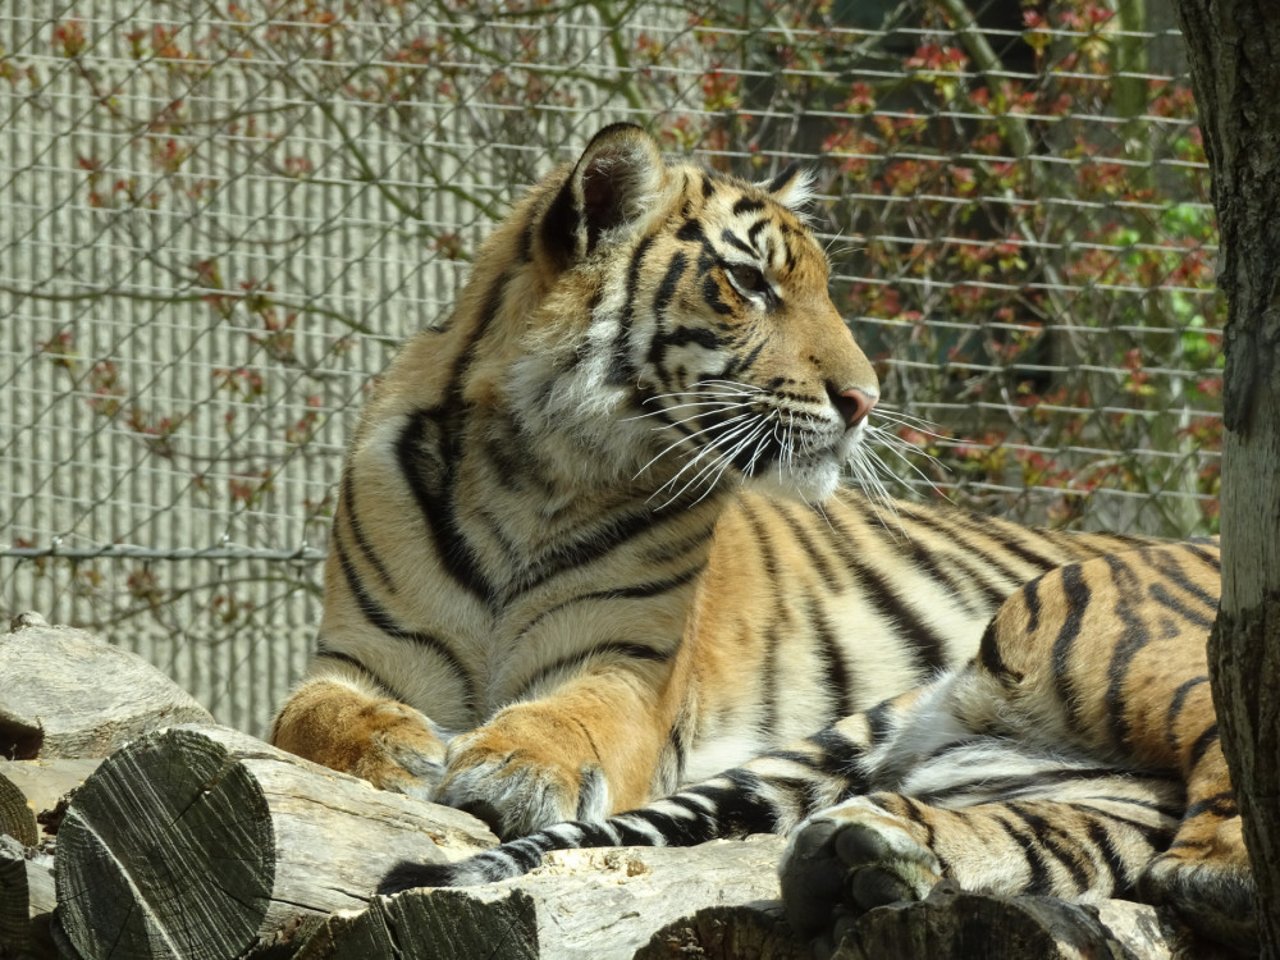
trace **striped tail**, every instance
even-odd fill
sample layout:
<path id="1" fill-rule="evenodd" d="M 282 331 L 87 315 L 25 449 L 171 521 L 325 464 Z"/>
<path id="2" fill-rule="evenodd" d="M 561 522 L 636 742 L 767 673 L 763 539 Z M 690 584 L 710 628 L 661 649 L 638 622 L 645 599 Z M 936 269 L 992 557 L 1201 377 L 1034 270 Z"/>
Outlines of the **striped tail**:
<path id="1" fill-rule="evenodd" d="M 620 846 L 690 846 L 714 839 L 739 837 L 754 833 L 785 833 L 808 816 L 867 788 L 858 761 L 865 753 L 867 742 L 847 736 L 840 728 L 866 715 L 855 715 L 786 749 L 767 752 L 738 767 L 631 811 L 615 815 L 602 822 L 573 821 L 561 823 L 450 865 L 402 862 L 386 874 L 377 891 L 386 896 L 409 888 L 466 886 L 519 877 L 541 864 L 546 853 L 554 850 Z"/>

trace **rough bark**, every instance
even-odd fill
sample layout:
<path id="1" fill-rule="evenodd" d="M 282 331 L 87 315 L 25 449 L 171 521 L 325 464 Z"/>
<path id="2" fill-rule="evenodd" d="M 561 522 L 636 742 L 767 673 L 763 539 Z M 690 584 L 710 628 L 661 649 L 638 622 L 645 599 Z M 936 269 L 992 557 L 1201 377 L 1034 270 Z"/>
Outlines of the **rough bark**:
<path id="1" fill-rule="evenodd" d="M 375 789 L 366 782 L 316 766 L 236 731 L 215 726 L 186 726 L 142 736 L 106 759 L 73 797 L 58 832 L 56 856 L 57 925 L 83 958 L 166 957 L 218 960 L 238 956 L 278 928 L 302 918 L 318 920 L 331 911 L 364 907 L 381 876 L 401 857 L 438 862 L 467 855 L 497 842 L 479 821 L 458 811 Z"/>
<path id="2" fill-rule="evenodd" d="M 53 857 L 25 847 L 11 837 L 0 835 L 0 960 L 52 960 L 56 955 L 48 923 L 55 904 Z"/>
<path id="3" fill-rule="evenodd" d="M 779 896 L 776 866 L 784 844 L 781 838 L 768 836 L 739 841 L 719 841 L 692 848 L 618 848 L 553 852 L 545 865 L 523 878 L 478 887 L 449 890 L 410 891 L 393 898 L 380 898 L 359 916 L 330 918 L 300 949 L 295 960 L 351 960 L 394 955 L 403 960 L 465 960 L 496 957 L 512 960 L 629 960 L 658 928 L 704 906 L 742 903 Z"/>
<path id="4" fill-rule="evenodd" d="M 58 760 L 0 761 L 0 834 L 7 834 L 26 846 L 35 847 L 55 832 L 59 806 L 71 791 L 80 785 L 96 768 L 101 761 L 94 759 L 56 759 Z"/>
<path id="5" fill-rule="evenodd" d="M 1219 617 L 1209 644 L 1212 684 L 1225 750 L 1245 823 L 1245 836 L 1258 885 L 1263 956 L 1280 959 L 1280 836 L 1280 596 L 1280 105 L 1280 7 L 1271 0 L 1178 0 L 1211 171 L 1221 240 L 1219 281 L 1227 297 L 1224 460 L 1221 493 L 1223 588 Z"/>
<path id="6" fill-rule="evenodd" d="M 0 636 L 0 757 L 11 759 L 104 757 L 137 736 L 166 725 L 187 722 L 213 722 L 208 712 L 172 681 L 136 655 L 109 645 L 86 632 L 63 627 L 52 627 L 36 614 L 27 613 L 14 618 L 12 632 Z"/>

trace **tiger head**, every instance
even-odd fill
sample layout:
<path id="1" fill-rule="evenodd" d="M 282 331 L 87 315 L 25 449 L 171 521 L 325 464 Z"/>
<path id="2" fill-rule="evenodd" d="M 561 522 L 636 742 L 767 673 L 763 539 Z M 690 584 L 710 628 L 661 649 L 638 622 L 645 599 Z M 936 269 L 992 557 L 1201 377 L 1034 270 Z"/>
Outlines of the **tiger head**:
<path id="1" fill-rule="evenodd" d="M 666 163 L 654 139 L 636 125 L 616 124 L 597 133 L 575 165 L 548 176 L 509 221 L 505 243 L 517 249 L 526 268 L 510 275 L 505 343 L 476 373 L 530 437 L 552 438 L 558 459 L 575 472 L 621 471 L 675 503 L 745 479 L 811 500 L 828 497 L 864 437 L 866 416 L 878 398 L 878 378 L 830 299 L 827 256 L 798 212 L 810 197 L 809 175 L 791 170 L 764 184 L 753 184 L 685 163 Z"/>

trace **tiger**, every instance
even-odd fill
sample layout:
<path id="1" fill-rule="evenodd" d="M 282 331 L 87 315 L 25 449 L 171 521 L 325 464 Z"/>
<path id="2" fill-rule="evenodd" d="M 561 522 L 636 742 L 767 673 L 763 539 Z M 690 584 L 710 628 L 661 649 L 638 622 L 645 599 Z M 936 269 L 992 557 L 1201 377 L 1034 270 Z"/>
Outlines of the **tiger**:
<path id="1" fill-rule="evenodd" d="M 1220 556 L 1216 542 L 1148 545 L 1061 566 L 1032 580 L 1005 600 L 987 627 L 972 659 L 905 693 L 648 805 L 598 822 L 566 822 L 450 865 L 399 864 L 381 882 L 384 895 L 419 886 L 460 886 L 521 876 L 555 849 L 619 845 L 685 845 L 761 832 L 790 834 L 779 872 L 782 897 L 791 929 L 811 943 L 815 957 L 830 956 L 862 915 L 881 905 L 922 900 L 945 877 L 976 893 L 1051 895 L 1084 902 L 1120 896 L 1172 907 L 1197 932 L 1246 954 L 1258 951 L 1256 893 L 1211 697 L 1205 646 L 1219 600 Z"/>
<path id="2" fill-rule="evenodd" d="M 283 749 L 389 789 L 469 810 L 509 839 L 567 820 L 601 820 L 744 762 L 927 681 L 970 658 L 998 605 L 1023 584 L 1064 564 L 1131 548 L 1131 536 L 1041 530 L 956 509 L 892 501 L 874 485 L 871 414 L 879 401 L 879 378 L 830 298 L 828 258 L 809 221 L 814 177 L 794 166 L 759 184 L 663 154 L 655 137 L 632 123 L 600 129 L 577 158 L 537 182 L 481 246 L 449 321 L 412 336 L 374 385 L 350 442 L 332 524 L 317 645 L 304 676 L 278 709 L 268 738 Z"/>

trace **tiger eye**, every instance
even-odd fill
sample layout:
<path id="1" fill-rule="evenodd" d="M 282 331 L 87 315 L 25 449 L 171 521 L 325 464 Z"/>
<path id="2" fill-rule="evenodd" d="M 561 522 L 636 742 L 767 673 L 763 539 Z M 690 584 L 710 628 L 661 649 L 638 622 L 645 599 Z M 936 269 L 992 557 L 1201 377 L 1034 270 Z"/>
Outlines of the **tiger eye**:
<path id="1" fill-rule="evenodd" d="M 730 274 L 735 284 L 743 291 L 755 294 L 765 294 L 770 291 L 771 287 L 760 269 L 753 265 L 743 263 L 730 266 Z"/>

